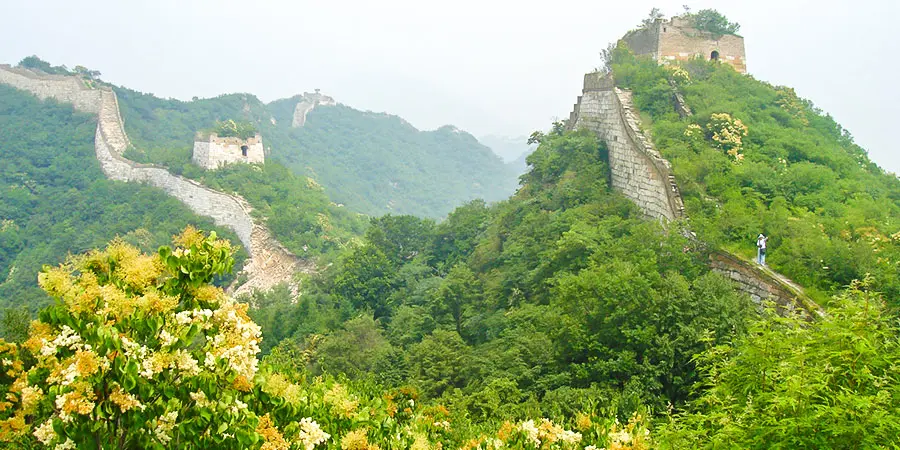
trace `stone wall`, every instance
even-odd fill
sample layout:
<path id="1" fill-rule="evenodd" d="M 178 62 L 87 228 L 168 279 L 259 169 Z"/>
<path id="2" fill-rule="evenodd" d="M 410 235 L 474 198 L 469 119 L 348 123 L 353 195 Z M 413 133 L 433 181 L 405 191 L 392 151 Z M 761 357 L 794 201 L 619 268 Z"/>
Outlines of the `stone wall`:
<path id="1" fill-rule="evenodd" d="M 683 205 L 667 161 L 654 148 L 651 140 L 641 131 L 638 118 L 632 103 L 631 93 L 617 88 L 611 76 L 597 73 L 585 74 L 583 93 L 575 107 L 568 124 L 570 129 L 586 128 L 596 133 L 608 148 L 612 187 L 636 203 L 647 217 L 665 220 L 673 220 L 683 216 Z"/>
<path id="2" fill-rule="evenodd" d="M 754 302 L 761 307 L 766 302 L 770 301 L 774 303 L 780 314 L 796 313 L 811 319 L 823 315 L 821 308 L 809 299 L 802 288 L 767 267 L 759 266 L 743 260 L 725 252 L 715 252 L 710 255 L 710 267 L 716 272 L 731 280 L 738 290 L 747 293 Z"/>
<path id="3" fill-rule="evenodd" d="M 305 123 L 306 118 L 309 112 L 317 106 L 328 106 L 336 104 L 333 98 L 320 93 L 317 91 L 313 93 L 304 93 L 300 100 L 295 107 L 295 108 L 292 120 L 292 127 L 302 127 Z"/>
<path id="4" fill-rule="evenodd" d="M 747 69 L 744 42 L 743 37 L 732 35 L 714 35 L 708 32 L 694 29 L 688 21 L 680 17 L 673 17 L 670 21 L 659 20 L 646 28 L 630 31 L 622 39 L 635 54 L 642 55 L 648 55 L 662 63 L 669 61 L 684 61 L 699 57 L 707 60 L 711 59 L 713 52 L 717 52 L 719 61 L 732 65 L 739 73 L 746 73 Z"/>
<path id="5" fill-rule="evenodd" d="M 200 167 L 209 170 L 219 168 L 228 164 L 236 163 L 255 164 L 263 164 L 265 159 L 262 139 L 260 135 L 243 140 L 239 138 L 219 137 L 215 134 L 210 134 L 202 139 L 198 138 L 194 143 L 192 155 L 192 162 Z"/>
<path id="6" fill-rule="evenodd" d="M 51 98 L 67 102 L 74 99 L 76 109 L 88 112 L 96 112 L 99 116 L 95 139 L 96 156 L 105 175 L 110 179 L 128 182 L 141 182 L 161 189 L 179 200 L 197 214 L 212 218 L 217 225 L 232 229 L 247 249 L 251 257 L 243 269 L 249 280 L 237 289 L 232 294 L 249 293 L 251 289 L 267 289 L 281 282 L 293 283 L 292 276 L 297 271 L 313 271 L 313 266 L 309 262 L 299 260 L 276 241 L 268 230 L 253 219 L 250 205 L 241 197 L 218 192 L 186 178 L 173 175 L 161 167 L 139 164 L 126 159 L 121 155 L 130 144 L 125 132 L 115 92 L 105 87 L 99 89 L 79 88 L 71 82 L 74 77 L 59 77 L 43 75 L 6 67 L 0 67 L 0 82 L 31 92 L 41 98 Z"/>
<path id="7" fill-rule="evenodd" d="M 52 75 L 40 74 L 27 69 L 5 65 L 0 65 L 0 82 L 31 93 L 41 99 L 53 98 L 60 102 L 73 104 L 77 110 L 92 113 L 98 113 L 100 106 L 100 91 L 89 88 L 81 78 L 72 76 Z"/>

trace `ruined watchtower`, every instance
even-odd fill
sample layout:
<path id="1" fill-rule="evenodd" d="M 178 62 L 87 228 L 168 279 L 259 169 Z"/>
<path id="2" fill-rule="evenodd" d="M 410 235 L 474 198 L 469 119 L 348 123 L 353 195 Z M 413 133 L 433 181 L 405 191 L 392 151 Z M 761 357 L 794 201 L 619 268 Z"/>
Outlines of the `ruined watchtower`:
<path id="1" fill-rule="evenodd" d="M 731 34 L 720 35 L 694 28 L 691 19 L 684 17 L 674 17 L 669 20 L 658 19 L 647 27 L 631 31 L 622 38 L 630 49 L 637 55 L 650 55 L 661 63 L 678 60 L 682 61 L 697 57 L 701 57 L 708 60 L 717 60 L 731 65 L 740 73 L 747 73 L 745 57 L 744 41 L 742 37 Z"/>
<path id="2" fill-rule="evenodd" d="M 205 169 L 216 169 L 228 164 L 235 163 L 260 164 L 264 163 L 264 153 L 261 135 L 258 132 L 255 136 L 244 139 L 237 137 L 220 137 L 215 133 L 200 133 L 195 140 L 193 149 L 192 162 Z"/>

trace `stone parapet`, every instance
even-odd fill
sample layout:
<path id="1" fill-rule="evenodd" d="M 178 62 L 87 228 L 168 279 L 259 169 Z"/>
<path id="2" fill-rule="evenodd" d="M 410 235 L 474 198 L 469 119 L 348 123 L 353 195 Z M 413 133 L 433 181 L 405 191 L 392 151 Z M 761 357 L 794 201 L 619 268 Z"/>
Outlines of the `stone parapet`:
<path id="1" fill-rule="evenodd" d="M 651 141 L 640 128 L 638 117 L 633 106 L 630 92 L 616 88 L 613 78 L 609 75 L 593 73 L 585 75 L 585 87 L 583 93 L 570 116 L 569 129 L 586 128 L 596 133 L 608 148 L 612 187 L 636 203 L 647 217 L 664 220 L 673 220 L 683 217 L 683 204 L 668 163 L 656 150 Z"/>
<path id="2" fill-rule="evenodd" d="M 740 291 L 747 293 L 756 304 L 761 307 L 767 302 L 772 302 L 780 314 L 799 314 L 807 318 L 816 318 L 824 314 L 821 308 L 806 295 L 802 288 L 767 267 L 758 265 L 741 259 L 727 252 L 717 251 L 710 254 L 710 266 L 712 270 L 731 280 Z"/>

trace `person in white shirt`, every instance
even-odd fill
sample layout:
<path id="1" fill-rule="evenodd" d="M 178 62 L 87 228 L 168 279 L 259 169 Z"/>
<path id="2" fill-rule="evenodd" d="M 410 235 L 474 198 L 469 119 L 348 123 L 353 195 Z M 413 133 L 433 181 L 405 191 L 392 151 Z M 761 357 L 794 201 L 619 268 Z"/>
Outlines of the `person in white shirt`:
<path id="1" fill-rule="evenodd" d="M 766 252 L 767 244 L 768 237 L 763 234 L 759 234 L 757 241 L 757 246 L 758 250 L 757 261 L 759 265 L 765 265 Z"/>

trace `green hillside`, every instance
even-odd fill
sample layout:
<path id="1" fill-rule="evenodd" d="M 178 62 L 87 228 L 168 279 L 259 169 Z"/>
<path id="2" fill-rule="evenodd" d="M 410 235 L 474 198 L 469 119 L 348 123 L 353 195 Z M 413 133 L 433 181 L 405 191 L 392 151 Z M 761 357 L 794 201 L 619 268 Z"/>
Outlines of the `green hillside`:
<path id="1" fill-rule="evenodd" d="M 154 249 L 189 224 L 205 230 L 215 230 L 233 242 L 239 242 L 231 231 L 216 228 L 209 220 L 196 216 L 178 201 L 155 188 L 106 180 L 94 155 L 95 116 L 72 111 L 72 106 L 49 101 L 41 102 L 31 95 L 0 84 L 0 152 L 3 162 L 0 169 L 0 307 L 25 307 L 33 311 L 48 304 L 50 298 L 36 286 L 37 274 L 43 264 L 59 264 L 70 253 L 80 253 L 96 247 L 117 236 L 146 250 Z"/>
<path id="2" fill-rule="evenodd" d="M 684 199 L 691 227 L 704 241 L 752 258 L 756 237 L 760 232 L 770 236 L 768 262 L 775 269 L 807 287 L 834 292 L 871 273 L 875 288 L 894 301 L 900 297 L 898 271 L 900 256 L 900 180 L 875 165 L 839 124 L 809 101 L 799 98 L 789 87 L 775 86 L 735 72 L 727 65 L 697 60 L 675 68 L 659 66 L 649 58 L 636 58 L 622 46 L 613 54 L 612 69 L 618 85 L 634 90 L 634 100 L 659 150 L 671 162 Z M 673 108 L 671 79 L 694 114 L 682 119 Z"/>
<path id="3" fill-rule="evenodd" d="M 443 169 L 475 170 L 453 160 L 468 151 L 481 154 L 471 137 L 449 127 L 423 134 L 395 117 L 335 106 L 312 110 L 304 128 L 289 128 L 293 99 L 264 104 L 243 93 L 183 103 L 118 89 L 136 160 L 159 162 L 218 189 L 243 193 L 289 248 L 323 254 L 329 263 L 305 279 L 298 297 L 285 286 L 253 295 L 250 305 L 234 303 L 208 282 L 229 272 L 233 258 L 226 243 L 187 229 L 168 246 L 144 255 L 122 242 L 41 272 L 40 290 L 57 299 L 15 346 L 0 342 L 0 441 L 13 448 L 228 448 L 365 450 L 494 449 L 561 450 L 900 448 L 900 230 L 900 181 L 874 164 L 838 123 L 791 90 L 736 73 L 730 66 L 699 60 L 663 66 L 618 46 L 607 63 L 619 87 L 631 89 L 644 128 L 673 167 L 688 219 L 664 224 L 646 219 L 636 205 L 611 188 L 608 148 L 587 130 L 567 130 L 562 122 L 532 136 L 538 143 L 517 191 L 503 202 L 466 201 L 437 222 L 429 215 L 386 214 L 363 221 L 350 208 L 327 202 L 341 198 L 324 173 L 343 176 L 343 183 L 384 196 L 365 200 L 378 207 L 406 186 L 391 177 L 388 191 L 379 177 L 416 173 L 414 168 L 446 156 Z M 710 255 L 722 249 L 751 259 L 759 232 L 770 235 L 770 266 L 801 284 L 823 304 L 822 316 L 779 315 L 769 305 L 756 305 L 728 279 L 710 270 Z M 248 122 L 260 130 L 277 162 L 204 172 L 188 163 L 193 134 L 226 118 Z M 57 112 L 0 115 L 17 127 L 73 126 L 72 142 L 89 143 L 90 119 L 57 106 L 25 99 L 9 111 L 50 108 Z M 38 173 L 59 155 L 50 144 L 18 164 Z M 13 177 L 8 197 L 24 205 L 40 199 L 26 182 Z M 690 16 L 737 30 L 737 26 L 712 9 Z M 675 110 L 676 90 L 694 113 L 683 118 Z M 57 211 L 38 210 L 17 220 L 39 220 Z M 385 160 L 392 171 L 355 171 Z M 23 318 L 9 314 L 3 323 L 24 329 Z M 53 142 L 48 128 L 26 137 Z M 92 221 L 78 224 L 91 234 Z M 311 166 L 318 157 L 330 166 Z"/>
<path id="4" fill-rule="evenodd" d="M 291 128 L 293 109 L 300 97 L 279 100 L 266 105 L 250 94 L 234 94 L 185 102 L 161 99 L 118 87 L 119 100 L 128 133 L 137 149 L 128 155 L 138 161 L 160 163 L 191 176 L 200 176 L 187 167 L 196 131 L 212 127 L 216 121 L 232 119 L 253 122 L 261 132 L 270 161 L 286 165 L 296 176 L 312 178 L 321 185 L 332 200 L 354 211 L 372 215 L 388 213 L 412 214 L 436 218 L 445 215 L 456 206 L 473 199 L 500 200 L 514 191 L 518 175 L 471 135 L 449 126 L 433 131 L 419 131 L 398 117 L 385 114 L 359 111 L 343 105 L 318 107 L 309 113 L 306 124 L 299 128 Z"/>

